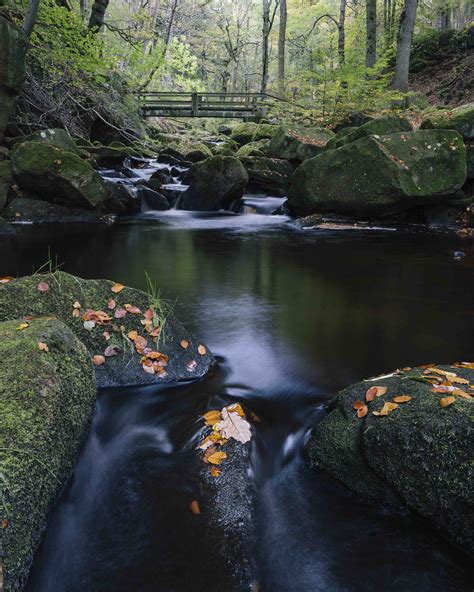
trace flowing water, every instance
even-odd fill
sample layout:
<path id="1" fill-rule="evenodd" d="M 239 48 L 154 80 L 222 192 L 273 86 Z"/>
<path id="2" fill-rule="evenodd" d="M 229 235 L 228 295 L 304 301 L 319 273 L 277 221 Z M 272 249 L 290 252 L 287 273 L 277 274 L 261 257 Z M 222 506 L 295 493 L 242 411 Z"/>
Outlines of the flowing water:
<path id="1" fill-rule="evenodd" d="M 192 592 L 226 590 L 225 586 L 216 586 L 210 552 L 203 537 L 202 517 L 190 513 L 189 502 L 199 497 L 199 485 L 191 463 L 198 416 L 208 408 L 238 399 L 260 417 L 252 443 L 250 476 L 256 492 L 257 565 L 261 592 L 471 592 L 473 577 L 461 550 L 451 548 L 420 519 L 394 516 L 374 505 L 363 503 L 330 477 L 308 470 L 302 451 L 308 427 L 324 414 L 323 405 L 342 387 L 360 379 L 409 365 L 470 359 L 472 355 L 474 244 L 451 235 L 382 230 L 300 230 L 284 217 L 254 213 L 198 214 L 173 210 L 166 212 L 146 212 L 123 224 L 104 227 L 81 226 L 19 227 L 17 235 L 2 239 L 0 262 L 2 274 L 27 274 L 40 267 L 50 252 L 64 270 L 88 278 L 107 277 L 138 288 L 145 288 L 145 269 L 156 282 L 185 325 L 203 339 L 219 359 L 209 378 L 189 384 L 100 391 L 92 431 L 82 450 L 71 481 L 52 517 L 29 582 L 29 592 Z M 269 201 L 250 196 L 243 211 L 269 213 Z M 462 250 L 467 256 L 455 261 L 453 253 Z"/>

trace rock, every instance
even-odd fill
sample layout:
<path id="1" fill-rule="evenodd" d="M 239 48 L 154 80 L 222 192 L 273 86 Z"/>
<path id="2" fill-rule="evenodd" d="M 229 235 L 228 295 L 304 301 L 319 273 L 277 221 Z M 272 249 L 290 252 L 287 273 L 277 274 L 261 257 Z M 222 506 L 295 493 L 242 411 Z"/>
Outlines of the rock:
<path id="1" fill-rule="evenodd" d="M 6 147 L 0 146 L 0 162 L 5 160 L 9 160 L 10 158 L 10 153 L 8 149 Z"/>
<path id="2" fill-rule="evenodd" d="M 149 182 L 153 181 L 153 187 L 151 184 L 150 187 L 158 191 L 162 184 L 163 185 L 173 183 L 173 177 L 169 171 L 161 169 L 162 170 L 157 170 L 150 176 Z"/>
<path id="3" fill-rule="evenodd" d="M 13 145 L 28 142 L 37 142 L 43 144 L 54 146 L 58 148 L 72 152 L 78 152 L 78 146 L 68 132 L 62 129 L 46 129 L 44 130 L 40 130 L 26 136 L 13 139 L 11 143 Z"/>
<path id="4" fill-rule="evenodd" d="M 420 129 L 448 129 L 458 131 L 462 136 L 465 141 L 474 141 L 474 103 L 470 103 L 447 111 L 443 111 L 433 114 L 422 122 Z"/>
<path id="5" fill-rule="evenodd" d="M 67 327 L 60 320 L 39 318 L 29 321 L 27 329 L 19 331 L 17 327 L 24 322 L 22 314 L 19 319 L 0 323 L 0 364 L 1 370 L 0 393 L 0 451 L 1 497 L 0 514 L 5 523 L 2 531 L 3 573 L 5 590 L 13 592 L 24 589 L 35 551 L 38 546 L 50 512 L 72 470 L 80 444 L 88 431 L 95 405 L 96 391 L 93 367 L 87 350 Z M 40 351 L 38 343 L 45 343 L 49 351 Z"/>
<path id="6" fill-rule="evenodd" d="M 109 192 L 102 179 L 90 164 L 72 152 L 62 150 L 53 146 L 36 142 L 27 142 L 16 145 L 11 153 L 11 159 L 14 176 L 20 188 L 32 191 L 38 196 L 47 201 L 62 205 L 90 208 L 99 208 L 110 196 Z"/>
<path id="7" fill-rule="evenodd" d="M 232 133 L 232 127 L 228 125 L 224 124 L 218 127 L 218 133 L 225 136 L 230 136 Z"/>
<path id="8" fill-rule="evenodd" d="M 229 156 L 234 156 L 237 151 L 238 151 L 240 147 L 238 143 L 229 138 L 225 141 L 214 145 L 211 150 L 214 155 Z"/>
<path id="9" fill-rule="evenodd" d="M 251 121 L 239 124 L 233 128 L 230 138 L 241 146 L 242 146 L 252 141 L 259 125 Z"/>
<path id="10" fill-rule="evenodd" d="M 388 378 L 360 382 L 345 389 L 331 402 L 328 416 L 314 428 L 308 446 L 308 455 L 312 466 L 322 468 L 365 498 L 377 504 L 388 503 L 400 509 L 408 507 L 428 519 L 468 553 L 474 553 L 474 509 L 472 497 L 474 474 L 471 460 L 474 435 L 474 401 L 455 396 L 455 403 L 442 409 L 440 399 L 449 395 L 432 393 L 432 384 L 423 382 L 423 369 L 414 369 Z M 355 401 L 364 401 L 366 391 L 373 386 L 387 386 L 387 393 L 369 404 L 369 413 L 359 420 L 353 408 Z M 387 416 L 376 416 L 371 412 L 380 410 L 385 402 L 393 402 L 393 397 L 401 394 L 411 396 L 411 401 L 401 404 Z M 474 370 L 443 366 L 442 370 L 453 372 L 472 383 L 474 379 Z M 468 391 L 467 385 L 455 384 Z"/>
<path id="11" fill-rule="evenodd" d="M 154 304 L 154 298 L 144 292 L 127 287 L 115 295 L 111 290 L 113 282 L 106 280 L 84 280 L 57 270 L 54 274 L 36 275 L 19 278 L 0 286 L 0 321 L 29 315 L 38 316 L 52 315 L 63 321 L 85 345 L 91 355 L 103 355 L 107 346 L 118 347 L 118 355 L 107 358 L 106 364 L 95 367 L 98 387 L 140 384 L 201 378 L 208 371 L 214 360 L 208 348 L 202 356 L 198 351 L 199 341 L 187 331 L 170 311 L 165 302 L 158 300 Z M 153 303 L 160 326 L 167 321 L 158 346 L 151 338 L 146 339 L 148 346 L 169 356 L 166 376 L 146 373 L 140 363 L 141 356 L 136 353 L 130 340 L 126 338 L 130 330 L 135 330 L 142 336 L 146 335 L 142 324 L 143 314 L 128 313 L 121 319 L 114 318 L 117 309 L 123 309 L 126 303 L 137 307 L 144 313 Z M 81 315 L 88 309 L 107 312 L 113 320 L 102 325 L 98 324 L 90 330 L 84 327 L 84 319 L 73 316 L 73 305 L 77 300 L 82 305 Z M 46 282 L 50 289 L 45 292 L 38 291 L 37 287 L 39 282 Z M 108 301 L 112 298 L 116 303 L 115 310 L 108 309 Z M 180 344 L 183 339 L 190 343 L 185 350 Z M 105 330 L 112 336 L 107 342 L 103 335 Z M 121 326 L 125 327 L 124 334 L 120 330 Z"/>
<path id="12" fill-rule="evenodd" d="M 21 28 L 6 18 L 4 14 L 0 14 L 0 140 L 2 139 L 4 131 L 7 125 L 14 106 L 15 99 L 23 84 L 25 69 L 26 38 Z"/>
<path id="13" fill-rule="evenodd" d="M 213 154 L 210 148 L 204 144 L 200 143 L 202 144 L 193 145 L 193 147 L 184 153 L 185 160 L 193 163 L 202 161 L 209 157 L 211 157 Z"/>
<path id="14" fill-rule="evenodd" d="M 399 116 L 387 116 L 372 120 L 348 133 L 339 135 L 326 145 L 327 150 L 341 147 L 364 137 L 372 135 L 385 135 L 400 132 L 412 132 L 413 128 L 408 120 Z"/>
<path id="15" fill-rule="evenodd" d="M 417 92 L 411 91 L 406 93 L 402 99 L 395 99 L 391 101 L 391 108 L 394 109 L 410 109 L 408 108 L 427 109 L 429 106 L 429 102 L 427 96 L 421 92 Z"/>
<path id="16" fill-rule="evenodd" d="M 136 156 L 137 154 L 135 150 L 131 148 L 111 145 L 112 146 L 94 146 L 86 148 L 86 149 L 92 156 L 93 161 L 97 167 L 105 167 L 121 165 L 125 163 L 125 160 L 131 156 Z"/>
<path id="17" fill-rule="evenodd" d="M 239 159 L 243 157 L 264 157 L 266 149 L 267 149 L 269 144 L 269 140 L 264 139 L 259 141 L 253 141 L 239 148 L 235 155 Z"/>
<path id="18" fill-rule="evenodd" d="M 374 119 L 373 117 L 363 113 L 359 112 L 353 112 L 343 118 L 338 124 L 334 126 L 334 132 L 337 133 L 348 127 L 359 127 L 370 121 Z"/>
<path id="19" fill-rule="evenodd" d="M 15 234 L 16 230 L 14 226 L 10 223 L 2 218 L 0 218 L 0 235 L 8 235 Z"/>
<path id="20" fill-rule="evenodd" d="M 118 182 L 104 181 L 110 192 L 111 196 L 104 204 L 103 208 L 105 212 L 115 214 L 131 214 L 141 212 L 141 203 L 139 199 L 131 186 Z"/>
<path id="21" fill-rule="evenodd" d="M 166 147 L 159 152 L 157 159 L 159 162 L 171 164 L 179 164 L 186 161 L 184 154 L 177 150 L 171 147 Z"/>
<path id="22" fill-rule="evenodd" d="M 98 223 L 102 222 L 101 217 L 95 212 L 79 208 L 69 208 L 41 200 L 17 197 L 12 200 L 4 210 L 2 214 L 5 219 L 14 222 L 53 223 Z"/>
<path id="23" fill-rule="evenodd" d="M 287 196 L 290 187 L 293 168 L 288 161 L 268 158 L 264 157 L 243 157 L 241 161 L 247 172 L 249 177 L 248 190 L 261 190 L 272 196 Z"/>
<path id="24" fill-rule="evenodd" d="M 190 168 L 190 186 L 182 196 L 181 208 L 186 210 L 203 211 L 211 211 L 226 207 L 234 200 L 238 199 L 242 196 L 249 179 L 248 175 L 240 160 L 232 157 L 214 156 L 194 165 Z"/>
<path id="25" fill-rule="evenodd" d="M 466 143 L 466 152 L 467 172 L 467 178 L 470 179 L 474 179 L 474 142 L 470 143 Z"/>
<path id="26" fill-rule="evenodd" d="M 11 194 L 11 188 L 14 182 L 10 161 L 4 160 L 6 161 L 0 161 L 0 213 L 5 208 L 8 200 Z"/>
<path id="27" fill-rule="evenodd" d="M 162 194 L 144 185 L 137 185 L 136 190 L 137 197 L 138 197 L 142 204 L 142 211 L 157 210 L 159 211 L 168 210 L 171 208 L 170 204 L 167 198 Z"/>
<path id="28" fill-rule="evenodd" d="M 301 132 L 281 127 L 271 140 L 267 150 L 268 156 L 280 159 L 284 159 L 296 163 L 301 163 L 313 157 L 322 152 L 327 142 L 334 136 L 333 132 L 325 129 L 315 128 L 310 131 Z M 308 135 L 302 135 L 303 132 Z"/>
<path id="29" fill-rule="evenodd" d="M 465 148 L 461 137 L 457 132 L 446 130 L 421 131 L 366 137 L 335 150 L 328 151 L 304 163 L 295 171 L 289 196 L 291 210 L 299 215 L 328 212 L 360 216 L 385 216 L 417 205 L 438 203 L 460 189 L 466 179 Z"/>

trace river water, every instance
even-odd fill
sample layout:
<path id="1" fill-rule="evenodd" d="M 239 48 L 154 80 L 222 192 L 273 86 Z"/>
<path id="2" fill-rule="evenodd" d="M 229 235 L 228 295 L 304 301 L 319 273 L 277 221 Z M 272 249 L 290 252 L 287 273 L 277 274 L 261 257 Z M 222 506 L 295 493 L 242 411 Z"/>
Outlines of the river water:
<path id="1" fill-rule="evenodd" d="M 209 377 L 195 384 L 108 390 L 99 393 L 93 429 L 79 457 L 74 476 L 52 518 L 43 544 L 36 557 L 29 592 L 191 592 L 227 590 L 213 580 L 213 569 L 198 520 L 189 512 L 189 501 L 196 498 L 198 486 L 189 470 L 190 440 L 195 432 L 197 416 L 209 406 L 238 398 L 260 417 L 251 457 L 251 477 L 257 493 L 258 578 L 261 592 L 469 592 L 473 586 L 472 574 L 460 550 L 449 547 L 426 524 L 412 517 L 401 518 L 362 502 L 329 477 L 307 470 L 301 449 L 309 425 L 323 415 L 323 405 L 342 387 L 366 377 L 410 365 L 472 358 L 474 244 L 453 235 L 384 230 L 301 230 L 284 217 L 250 214 L 196 214 L 172 210 L 164 213 L 148 212 L 125 223 L 109 226 L 18 227 L 17 235 L 1 239 L 0 264 L 1 274 L 27 274 L 40 267 L 50 255 L 64 270 L 88 278 L 107 277 L 137 288 L 145 288 L 145 270 L 155 281 L 185 325 L 201 337 L 217 356 L 219 364 Z M 252 197 L 247 211 L 265 211 L 265 204 Z M 466 253 L 460 260 L 454 258 L 455 250 Z"/>

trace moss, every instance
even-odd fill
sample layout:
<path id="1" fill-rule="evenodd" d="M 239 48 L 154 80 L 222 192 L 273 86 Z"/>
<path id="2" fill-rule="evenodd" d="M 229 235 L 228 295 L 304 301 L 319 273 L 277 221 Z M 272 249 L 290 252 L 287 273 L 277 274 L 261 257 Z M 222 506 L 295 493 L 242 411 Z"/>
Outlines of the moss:
<path id="1" fill-rule="evenodd" d="M 265 191 L 274 196 L 284 196 L 288 194 L 289 189 L 293 172 L 293 168 L 288 161 L 261 157 L 250 156 L 252 157 L 242 157 L 241 161 L 245 168 L 249 176 L 249 187 Z"/>
<path id="2" fill-rule="evenodd" d="M 33 556 L 46 523 L 46 518 L 72 469 L 78 448 L 88 428 L 95 404 L 96 387 L 90 358 L 85 348 L 65 325 L 58 320 L 39 318 L 30 322 L 26 330 L 18 331 L 19 320 L 0 323 L 0 417 L 0 471 L 5 479 L 1 482 L 2 519 L 9 521 L 3 531 L 3 565 L 6 590 L 13 592 L 23 588 Z M 39 351 L 38 342 L 47 343 L 49 352 Z"/>
<path id="3" fill-rule="evenodd" d="M 383 135 L 401 132 L 407 132 L 414 131 L 409 121 L 405 118 L 398 116 L 387 116 L 372 120 L 353 130 L 347 133 L 342 134 L 338 134 L 336 138 L 331 142 L 331 148 L 337 148 L 346 145 L 359 139 L 365 137 L 372 135 Z"/>
<path id="4" fill-rule="evenodd" d="M 464 140 L 474 142 L 474 102 L 454 109 L 439 112 L 430 116 L 421 123 L 421 129 L 443 129 L 456 130 L 462 135 Z"/>
<path id="5" fill-rule="evenodd" d="M 20 187 L 31 191 L 49 201 L 53 201 L 63 205 L 93 208 L 98 207 L 109 197 L 109 193 L 104 183 L 98 174 L 89 163 L 83 160 L 75 153 L 60 149 L 54 146 L 37 142 L 27 142 L 16 145 L 11 154 L 13 173 Z"/>
<path id="6" fill-rule="evenodd" d="M 108 359 L 106 364 L 95 369 L 99 386 L 111 386 L 119 384 L 138 384 L 156 381 L 155 375 L 146 374 L 139 363 L 140 358 L 134 351 L 131 343 L 125 337 L 130 330 L 137 330 L 141 335 L 145 336 L 141 322 L 142 314 L 128 314 L 120 320 L 114 319 L 105 326 L 98 325 L 90 331 L 85 329 L 83 319 L 73 316 L 73 305 L 77 300 L 82 306 L 82 313 L 87 309 L 109 312 L 107 302 L 113 297 L 118 308 L 122 308 L 126 303 L 136 306 L 143 312 L 151 305 L 150 296 L 144 292 L 126 287 L 116 296 L 111 290 L 113 282 L 108 280 L 84 280 L 63 272 L 59 271 L 50 274 L 34 275 L 16 279 L 7 284 L 0 285 L 0 321 L 32 315 L 35 316 L 53 315 L 63 321 L 85 345 L 91 355 L 102 354 L 108 345 L 115 345 L 121 349 L 120 355 Z M 173 314 L 162 315 L 163 330 L 158 349 L 169 356 L 168 373 L 167 380 L 176 380 L 201 376 L 207 372 L 213 361 L 213 354 L 200 355 L 197 350 L 199 343 L 195 337 L 189 334 Z M 48 292 L 40 292 L 37 288 L 39 282 L 46 282 L 49 286 Z M 192 360 L 196 360 L 196 368 L 191 372 L 187 370 L 187 364 Z M 189 340 L 189 347 L 185 350 L 179 345 L 182 339 Z M 112 336 L 109 342 L 104 340 L 103 330 L 109 331 Z M 157 344 L 149 340 L 150 347 L 157 348 Z"/>
<path id="7" fill-rule="evenodd" d="M 230 138 L 242 146 L 252 141 L 256 132 L 258 128 L 258 124 L 251 122 L 247 122 L 245 123 L 241 123 L 237 125 L 233 128 Z"/>
<path id="8" fill-rule="evenodd" d="M 278 132 L 271 139 L 267 152 L 269 156 L 276 158 L 285 159 L 294 162 L 303 162 L 321 153 L 327 142 L 335 135 L 331 131 L 320 128 L 310 128 L 302 130 L 288 129 L 285 127 L 280 127 Z"/>
<path id="9" fill-rule="evenodd" d="M 323 468 L 365 498 L 376 503 L 393 503 L 399 500 L 431 521 L 454 541 L 470 552 L 474 552 L 474 509 L 472 499 L 472 490 L 474 486 L 474 470 L 472 464 L 472 447 L 474 443 L 474 401 L 457 398 L 455 404 L 443 409 L 438 402 L 443 395 L 432 393 L 432 385 L 413 379 L 423 376 L 420 369 L 373 382 L 362 381 L 344 390 L 333 400 L 331 413 L 313 430 L 308 450 L 312 466 Z M 369 414 L 361 420 L 356 417 L 353 407 L 355 401 L 364 400 L 365 392 L 372 385 L 388 386 L 388 393 L 369 404 Z M 372 411 L 380 409 L 385 401 L 391 401 L 396 394 L 408 394 L 413 398 L 385 417 L 373 416 Z M 454 372 L 473 383 L 474 371 L 444 366 L 443 369 Z"/>
<path id="10" fill-rule="evenodd" d="M 6 160 L 4 161 L 0 161 L 0 213 L 5 208 L 8 198 L 10 194 L 11 187 L 14 181 L 12 173 L 12 169 L 10 161 Z"/>
<path id="11" fill-rule="evenodd" d="M 16 139 L 14 143 L 37 142 L 44 144 L 54 146 L 57 148 L 73 152 L 77 152 L 77 146 L 73 139 L 68 132 L 62 129 L 45 129 L 43 130 L 37 131 L 27 136 Z"/>
<path id="12" fill-rule="evenodd" d="M 269 141 L 265 139 L 258 141 L 253 141 L 239 148 L 235 155 L 237 158 L 248 157 L 252 156 L 261 157 L 265 156 L 265 149 L 269 146 Z"/>

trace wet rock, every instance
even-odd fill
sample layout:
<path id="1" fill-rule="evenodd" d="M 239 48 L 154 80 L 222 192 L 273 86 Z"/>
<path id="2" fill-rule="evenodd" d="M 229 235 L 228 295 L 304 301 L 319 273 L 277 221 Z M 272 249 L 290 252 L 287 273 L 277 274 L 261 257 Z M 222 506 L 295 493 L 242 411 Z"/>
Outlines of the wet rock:
<path id="1" fill-rule="evenodd" d="M 200 144 L 194 145 L 184 153 L 185 160 L 191 162 L 191 163 L 200 162 L 213 155 L 213 154 L 210 148 L 204 144 Z"/>
<path id="2" fill-rule="evenodd" d="M 142 204 L 142 211 L 155 210 L 159 211 L 168 210 L 171 208 L 170 204 L 167 198 L 162 194 L 147 187 L 143 185 L 137 185 L 136 193 Z"/>
<path id="3" fill-rule="evenodd" d="M 103 208 L 105 212 L 115 214 L 122 214 L 124 213 L 131 214 L 139 212 L 141 208 L 140 200 L 137 196 L 132 187 L 120 182 L 105 181 L 106 184 L 111 194 L 110 199 L 105 202 Z"/>
<path id="4" fill-rule="evenodd" d="M 234 200 L 241 198 L 249 178 L 247 173 L 240 160 L 230 157 L 214 156 L 200 163 L 193 164 L 189 172 L 189 187 L 183 195 L 181 205 L 182 209 L 198 211 L 211 211 L 226 207 Z"/>
<path id="5" fill-rule="evenodd" d="M 265 192 L 270 195 L 279 197 L 287 195 L 289 190 L 293 173 L 293 168 L 288 161 L 268 158 L 264 157 L 246 157 L 240 159 L 249 177 L 248 190 L 260 190 Z"/>
<path id="6" fill-rule="evenodd" d="M 165 170 L 157 170 L 150 176 L 149 182 L 153 181 L 153 185 L 149 186 L 157 191 L 161 185 L 165 185 L 173 182 L 173 176 L 169 171 Z M 158 187 L 158 183 L 160 184 Z"/>
<path id="7" fill-rule="evenodd" d="M 7 220 L 13 222 L 54 223 L 99 223 L 103 221 L 99 214 L 92 211 L 79 208 L 70 208 L 40 200 L 18 197 L 13 199 L 7 206 L 2 213 L 3 217 Z"/>
<path id="8" fill-rule="evenodd" d="M 0 14 L 0 140 L 1 140 L 14 106 L 15 99 L 22 86 L 25 73 L 25 62 L 26 38 L 21 28 L 16 25 L 3 14 Z"/>
<path id="9" fill-rule="evenodd" d="M 399 132 L 407 132 L 414 131 L 408 119 L 398 116 L 387 116 L 372 120 L 357 128 L 352 130 L 348 133 L 343 133 L 339 134 L 328 142 L 326 146 L 326 150 L 334 149 L 346 145 L 359 139 L 365 137 L 372 135 L 384 135 Z"/>
<path id="10" fill-rule="evenodd" d="M 52 146 L 72 152 L 77 152 L 78 148 L 76 143 L 67 131 L 62 129 L 44 129 L 33 133 L 23 137 L 15 138 L 11 141 L 11 145 L 28 142 L 35 142 Z"/>
<path id="11" fill-rule="evenodd" d="M 3 478 L 0 483 L 2 503 L 0 507 L 1 519 L 5 521 L 2 531 L 2 551 L 4 586 L 6 591 L 14 592 L 24 589 L 35 550 L 38 546 L 50 512 L 72 470 L 79 447 L 88 430 L 95 405 L 96 391 L 93 367 L 87 350 L 67 327 L 60 320 L 39 318 L 28 322 L 28 327 L 21 331 L 16 328 L 23 322 L 22 316 L 18 319 L 0 323 L 0 417 L 0 472 Z M 40 351 L 39 342 L 47 345 L 49 351 Z"/>
<path id="12" fill-rule="evenodd" d="M 211 148 L 214 155 L 227 156 L 235 156 L 235 154 L 239 149 L 239 144 L 229 139 L 227 141 L 217 144 Z"/>
<path id="13" fill-rule="evenodd" d="M 465 141 L 474 142 L 474 103 L 470 103 L 450 110 L 442 111 L 431 116 L 423 121 L 420 127 L 422 129 L 447 129 L 459 131 Z"/>
<path id="14" fill-rule="evenodd" d="M 230 136 L 232 133 L 232 127 L 228 125 L 224 124 L 225 125 L 220 125 L 218 128 L 218 133 L 223 135 L 226 136 Z"/>
<path id="15" fill-rule="evenodd" d="M 253 141 L 243 146 L 236 152 L 235 156 L 240 159 L 247 157 L 264 157 L 269 144 L 269 140 L 264 139 L 257 141 Z"/>
<path id="16" fill-rule="evenodd" d="M 2 218 L 0 218 L 0 235 L 9 235 L 17 233 L 15 228 L 11 223 L 7 221 Z"/>
<path id="17" fill-rule="evenodd" d="M 11 190 L 14 180 L 10 161 L 4 160 L 6 161 L 0 161 L 0 213 L 6 207 L 8 199 L 11 195 Z"/>
<path id="18" fill-rule="evenodd" d="M 187 331 L 170 311 L 166 303 L 161 300 L 152 298 L 144 292 L 127 287 L 115 295 L 111 290 L 113 282 L 106 280 L 84 280 L 59 271 L 52 274 L 26 276 L 0 286 L 0 321 L 26 316 L 54 316 L 63 321 L 85 345 L 91 355 L 103 355 L 107 347 L 116 348 L 117 355 L 108 356 L 105 364 L 95 367 L 98 386 L 136 385 L 149 383 L 193 379 L 203 376 L 213 363 L 214 358 L 207 348 L 203 355 L 198 352 L 199 341 Z M 148 337 L 147 346 L 170 356 L 165 375 L 149 374 L 143 370 L 140 359 L 127 335 L 131 329 L 146 337 L 142 322 L 143 314 L 128 313 L 121 318 L 115 318 L 116 309 L 124 309 L 126 303 L 135 306 L 144 312 L 153 304 L 163 333 L 158 344 Z M 73 305 L 77 300 L 82 305 L 81 314 L 87 309 L 105 311 L 113 319 L 102 325 L 98 324 L 88 330 L 80 316 L 73 316 Z M 45 292 L 38 291 L 37 287 L 39 282 L 46 282 L 50 289 Z M 108 308 L 108 302 L 112 297 L 117 306 L 112 310 Z M 184 349 L 179 343 L 186 339 L 190 344 Z M 104 330 L 112 336 L 107 341 L 103 335 Z"/>
<path id="19" fill-rule="evenodd" d="M 423 381 L 423 369 L 414 369 L 386 378 L 360 382 L 340 392 L 331 403 L 327 417 L 314 428 L 308 446 L 308 455 L 312 466 L 324 469 L 365 498 L 375 503 L 387 503 L 399 509 L 410 508 L 426 518 L 468 553 L 474 553 L 474 510 L 472 496 L 474 473 L 471 460 L 474 437 L 474 400 L 456 396 L 453 404 L 443 409 L 439 401 L 449 395 L 433 393 L 431 384 Z M 364 401 L 366 391 L 373 386 L 387 386 L 387 393 L 370 403 L 368 414 L 359 420 L 353 407 L 355 401 Z M 387 400 L 392 402 L 394 396 L 403 394 L 412 397 L 408 403 L 402 403 L 387 416 L 376 416 L 371 412 L 379 411 Z M 443 366 L 442 370 L 453 372 L 472 383 L 474 379 L 474 370 Z M 455 384 L 467 390 L 467 386 Z"/>
<path id="20" fill-rule="evenodd" d="M 466 176 L 466 151 L 461 137 L 457 132 L 445 130 L 425 130 L 412 132 L 366 137 L 335 150 L 328 151 L 304 163 L 295 171 L 289 196 L 290 206 L 295 213 L 303 215 L 319 212 L 328 212 L 359 216 L 382 216 L 423 204 L 432 205 L 446 200 L 463 186 Z"/>
<path id="21" fill-rule="evenodd" d="M 327 143 L 335 134 L 328 130 L 320 128 L 313 128 L 302 130 L 298 130 L 288 129 L 281 127 L 271 140 L 267 150 L 268 156 L 275 158 L 287 160 L 296 164 L 303 162 L 321 153 Z"/>
<path id="22" fill-rule="evenodd" d="M 239 124 L 233 128 L 230 138 L 240 146 L 242 146 L 252 141 L 259 125 L 251 121 Z"/>
<path id="23" fill-rule="evenodd" d="M 13 173 L 20 188 L 31 191 L 40 198 L 58 204 L 72 207 L 77 206 L 87 208 L 99 208 L 110 196 L 109 192 L 102 179 L 90 164 L 72 152 L 66 151 L 53 146 L 36 142 L 28 142 L 15 145 L 11 153 L 11 158 Z"/>

